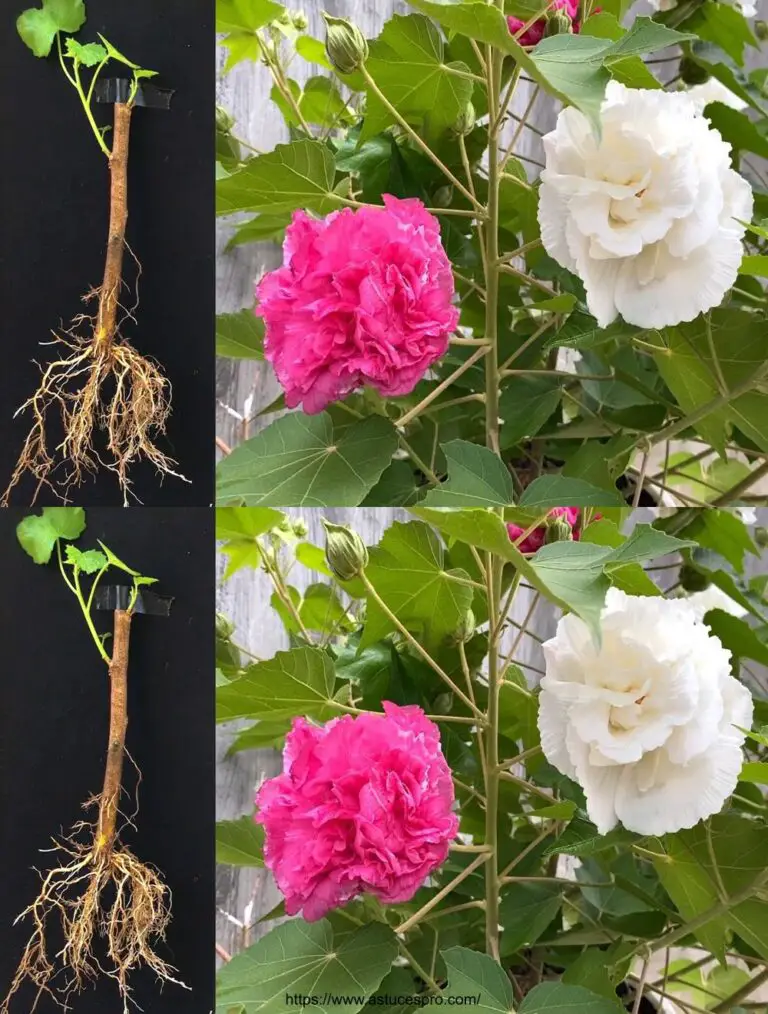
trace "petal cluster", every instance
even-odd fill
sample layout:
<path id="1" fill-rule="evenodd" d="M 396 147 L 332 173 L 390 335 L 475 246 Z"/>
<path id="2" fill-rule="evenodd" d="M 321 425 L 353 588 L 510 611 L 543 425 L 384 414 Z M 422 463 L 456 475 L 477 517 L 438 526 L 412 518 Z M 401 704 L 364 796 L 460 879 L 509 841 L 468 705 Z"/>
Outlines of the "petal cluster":
<path id="1" fill-rule="evenodd" d="M 696 609 L 685 599 L 630 596 L 611 588 L 601 618 L 601 643 L 597 645 L 585 623 L 571 613 L 560 620 L 555 637 L 545 643 L 546 675 L 541 682 L 539 724 L 543 753 L 556 768 L 583 786 L 590 818 L 604 834 L 619 823 L 643 835 L 658 835 L 690 827 L 720 810 L 736 786 L 742 764 L 743 728 L 751 727 L 753 706 L 750 693 L 730 672 L 730 654 L 696 617 Z"/>
<path id="2" fill-rule="evenodd" d="M 265 861 L 285 897 L 287 914 L 301 913 L 310 922 L 366 891 L 389 903 L 408 901 L 427 878 L 445 859 L 458 830 L 458 817 L 452 811 L 454 795 L 451 773 L 442 753 L 438 729 L 417 706 L 403 707 L 384 701 L 384 714 L 347 715 L 318 727 L 301 718 L 295 720 L 284 747 L 284 773 L 264 783 L 257 796 L 257 821 L 265 826 Z"/>
<path id="3" fill-rule="evenodd" d="M 540 525 L 531 531 L 517 547 L 521 553 L 534 553 L 543 546 L 546 540 L 547 525 Z M 573 529 L 577 522 L 579 515 L 579 507 L 556 507 L 549 512 L 549 517 L 562 519 Z M 508 523 L 507 529 L 510 538 L 514 543 L 526 529 L 513 523 Z M 579 541 L 579 534 L 578 530 L 572 533 L 575 541 Z"/>
<path id="4" fill-rule="evenodd" d="M 286 232 L 283 266 L 265 276 L 257 286 L 258 312 L 265 320 L 265 357 L 272 363 L 289 407 L 301 405 L 306 413 L 313 413 L 367 384 L 386 396 L 406 395 L 445 352 L 459 312 L 452 302 L 454 286 L 450 262 L 441 244 L 439 223 L 416 198 L 404 200 L 384 195 L 384 206 L 341 210 L 319 220 L 302 211 L 296 212 Z"/>
<path id="5" fill-rule="evenodd" d="M 585 285 L 588 307 L 602 328 L 619 316 L 640 327 L 658 328 L 693 320 L 701 313 L 719 304 L 736 280 L 742 256 L 743 222 L 751 220 L 753 200 L 749 183 L 730 167 L 730 147 L 697 110 L 696 100 L 687 93 L 627 88 L 612 80 L 602 106 L 600 136 L 583 113 L 570 106 L 559 114 L 556 128 L 544 137 L 546 168 L 542 171 L 538 215 L 544 249 L 561 265 L 578 275 Z"/>

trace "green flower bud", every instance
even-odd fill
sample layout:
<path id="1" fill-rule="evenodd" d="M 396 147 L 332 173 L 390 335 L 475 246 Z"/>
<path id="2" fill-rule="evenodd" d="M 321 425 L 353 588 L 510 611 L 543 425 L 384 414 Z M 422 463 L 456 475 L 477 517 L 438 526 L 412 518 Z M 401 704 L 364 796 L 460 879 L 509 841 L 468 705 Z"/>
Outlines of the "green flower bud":
<path id="1" fill-rule="evenodd" d="M 323 519 L 323 523 L 326 533 L 326 544 L 325 549 L 326 561 L 330 570 L 339 580 L 348 581 L 360 575 L 368 564 L 368 550 L 359 535 L 346 526 L 338 525 Z"/>
<path id="2" fill-rule="evenodd" d="M 284 10 L 275 21 L 279 24 L 288 27 L 292 26 L 292 16 L 290 12 Z"/>
<path id="3" fill-rule="evenodd" d="M 764 548 L 768 547 L 768 529 L 761 526 L 756 526 L 753 532 L 754 540 L 760 548 Z"/>
<path id="4" fill-rule="evenodd" d="M 297 31 L 301 32 L 306 30 L 308 26 L 308 19 L 304 11 L 301 11 L 293 13 L 293 26 Z"/>
<path id="5" fill-rule="evenodd" d="M 299 519 L 293 522 L 293 534 L 300 539 L 305 538 L 308 533 L 308 525 L 303 519 Z"/>
<path id="6" fill-rule="evenodd" d="M 683 82 L 687 85 L 694 85 L 701 84 L 707 81 L 710 76 L 709 72 L 694 59 L 686 56 L 680 60 L 679 69 L 680 76 Z"/>
<path id="7" fill-rule="evenodd" d="M 220 640 L 229 640 L 233 634 L 236 626 L 222 613 L 216 613 L 216 638 Z"/>
<path id="8" fill-rule="evenodd" d="M 446 208 L 450 207 L 454 193 L 454 189 L 451 184 L 447 184 L 436 190 L 433 196 L 433 203 L 435 208 Z"/>
<path id="9" fill-rule="evenodd" d="M 476 120 L 476 112 L 472 102 L 467 102 L 464 108 L 451 128 L 454 134 L 461 136 L 466 136 L 471 133 L 474 128 Z"/>
<path id="10" fill-rule="evenodd" d="M 679 577 L 682 588 L 688 592 L 697 592 L 706 589 L 711 583 L 709 577 L 693 565 L 685 564 L 680 568 Z"/>
<path id="11" fill-rule="evenodd" d="M 326 23 L 326 54 L 330 63 L 340 74 L 351 74 L 366 62 L 369 53 L 367 41 L 357 26 L 347 19 L 334 17 L 324 12 L 323 17 Z"/>
<path id="12" fill-rule="evenodd" d="M 550 36 L 573 33 L 573 27 L 571 19 L 565 11 L 560 9 L 553 11 L 546 16 L 545 36 Z"/>
<path id="13" fill-rule="evenodd" d="M 224 107 L 216 105 L 215 119 L 216 129 L 220 132 L 225 133 L 229 133 L 235 124 L 235 119 Z"/>
<path id="14" fill-rule="evenodd" d="M 563 517 L 556 517 L 547 522 L 546 527 L 545 540 L 545 544 L 573 540 L 573 532 L 570 524 Z"/>
<path id="15" fill-rule="evenodd" d="M 468 609 L 451 637 L 455 643 L 465 643 L 471 639 L 475 632 L 476 622 L 475 616 L 472 610 Z"/>
<path id="16" fill-rule="evenodd" d="M 761 19 L 755 21 L 753 26 L 754 28 L 754 32 L 759 41 L 766 41 L 768 38 L 768 22 Z"/>

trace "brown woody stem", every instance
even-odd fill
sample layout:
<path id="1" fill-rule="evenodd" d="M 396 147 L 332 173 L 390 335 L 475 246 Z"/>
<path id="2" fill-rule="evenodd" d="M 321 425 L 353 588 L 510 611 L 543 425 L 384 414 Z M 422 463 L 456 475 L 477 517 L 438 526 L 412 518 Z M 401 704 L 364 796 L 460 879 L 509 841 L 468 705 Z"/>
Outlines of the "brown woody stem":
<path id="1" fill-rule="evenodd" d="M 113 342 L 117 326 L 117 316 L 122 278 L 122 271 L 128 213 L 128 160 L 131 116 L 133 108 L 132 104 L 116 103 L 114 109 L 113 145 L 109 161 L 111 179 L 109 232 L 103 280 L 99 295 L 99 306 L 96 339 L 108 349 Z"/>
<path id="2" fill-rule="evenodd" d="M 132 612 L 117 609 L 114 614 L 113 647 L 109 668 L 110 690 L 110 726 L 103 789 L 100 797 L 97 846 L 100 851 L 110 851 L 114 843 L 121 788 L 127 726 L 128 722 L 127 703 L 127 681 L 129 654 L 129 643 Z"/>

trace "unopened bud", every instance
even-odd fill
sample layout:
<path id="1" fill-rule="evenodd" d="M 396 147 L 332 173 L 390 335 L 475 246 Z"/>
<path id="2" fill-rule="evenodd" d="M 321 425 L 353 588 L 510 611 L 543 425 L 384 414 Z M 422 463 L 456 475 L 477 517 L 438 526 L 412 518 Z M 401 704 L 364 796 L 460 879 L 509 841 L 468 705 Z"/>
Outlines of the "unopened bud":
<path id="1" fill-rule="evenodd" d="M 474 614 L 472 610 L 468 609 L 451 637 L 457 643 L 465 643 L 471 639 L 475 632 L 476 622 Z"/>
<path id="2" fill-rule="evenodd" d="M 766 41 L 768 38 L 768 22 L 761 19 L 755 21 L 753 26 L 754 30 L 754 33 L 759 41 Z"/>
<path id="3" fill-rule="evenodd" d="M 346 526 L 338 525 L 323 519 L 323 523 L 326 533 L 326 544 L 325 549 L 326 561 L 330 570 L 339 580 L 348 581 L 358 576 L 364 571 L 369 559 L 367 548 L 358 534 Z"/>
<path id="4" fill-rule="evenodd" d="M 220 640 L 229 640 L 234 632 L 235 626 L 223 613 L 216 613 L 216 638 Z"/>
<path id="5" fill-rule="evenodd" d="M 685 564 L 680 569 L 679 574 L 679 578 L 682 588 L 688 592 L 696 592 L 705 590 L 711 583 L 710 578 L 703 572 L 693 565 Z"/>
<path id="6" fill-rule="evenodd" d="M 326 23 L 326 54 L 330 63 L 339 73 L 349 74 L 359 69 L 367 60 L 369 51 L 367 41 L 357 26 L 347 19 L 334 17 L 324 12 L 323 17 Z"/>
<path id="7" fill-rule="evenodd" d="M 279 24 L 288 27 L 292 26 L 292 18 L 291 13 L 285 10 L 274 20 Z"/>
<path id="8" fill-rule="evenodd" d="M 219 132 L 226 133 L 230 132 L 235 123 L 235 118 L 223 107 L 217 105 L 215 117 L 216 128 Z"/>
<path id="9" fill-rule="evenodd" d="M 436 208 L 446 208 L 450 207 L 454 194 L 454 189 L 451 184 L 447 184 L 437 189 L 433 196 L 433 203 Z"/>
<path id="10" fill-rule="evenodd" d="M 472 102 L 467 102 L 464 108 L 455 121 L 451 129 L 455 135 L 465 136 L 471 133 L 474 128 L 476 120 L 476 112 Z"/>
<path id="11" fill-rule="evenodd" d="M 573 533 L 572 528 L 568 521 L 561 517 L 557 517 L 547 522 L 546 527 L 545 540 L 545 544 L 573 540 Z"/>
<path id="12" fill-rule="evenodd" d="M 294 12 L 292 17 L 293 23 L 293 27 L 298 31 L 305 31 L 308 26 L 308 20 L 307 15 L 302 11 Z"/>
<path id="13" fill-rule="evenodd" d="M 545 37 L 573 33 L 573 26 L 572 21 L 568 14 L 562 10 L 555 10 L 546 16 Z"/>
<path id="14" fill-rule="evenodd" d="M 708 71 L 695 60 L 690 57 L 684 57 L 680 60 L 679 69 L 680 77 L 685 84 L 690 85 L 702 84 L 708 80 L 710 76 Z"/>
<path id="15" fill-rule="evenodd" d="M 761 526 L 756 526 L 753 533 L 754 540 L 760 548 L 768 548 L 768 529 Z"/>
<path id="16" fill-rule="evenodd" d="M 297 538 L 301 539 L 305 538 L 308 533 L 308 525 L 303 519 L 299 519 L 293 522 L 293 533 Z"/>

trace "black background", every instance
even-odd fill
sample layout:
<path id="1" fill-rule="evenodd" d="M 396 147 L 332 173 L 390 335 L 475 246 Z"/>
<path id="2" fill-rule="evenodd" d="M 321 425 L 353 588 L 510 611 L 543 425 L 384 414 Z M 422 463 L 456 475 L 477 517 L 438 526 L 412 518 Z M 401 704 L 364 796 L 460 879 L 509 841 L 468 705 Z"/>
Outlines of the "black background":
<path id="1" fill-rule="evenodd" d="M 168 619 L 137 615 L 133 621 L 130 644 L 128 749 L 143 773 L 137 829 L 124 832 L 123 840 L 140 858 L 161 870 L 172 893 L 173 915 L 166 944 L 158 947 L 161 956 L 175 965 L 191 993 L 169 984 L 161 992 L 154 976 L 143 971 L 134 976 L 134 999 L 147 1014 L 206 1014 L 213 1009 L 215 959 L 214 834 L 214 696 L 212 679 L 214 594 L 213 512 L 204 508 L 179 510 L 152 508 L 131 511 L 99 508 L 87 511 L 87 528 L 77 545 L 90 549 L 100 537 L 125 563 L 159 579 L 156 591 L 176 597 Z M 28 935 L 25 924 L 12 928 L 13 919 L 37 894 L 40 882 L 31 867 L 47 868 L 51 856 L 39 854 L 56 834 L 82 817 L 81 803 L 101 789 L 108 727 L 108 675 L 82 618 L 76 599 L 63 583 L 55 562 L 36 566 L 16 542 L 15 526 L 25 512 L 13 508 L 0 512 L 0 645 L 0 999 L 4 996 Z M 115 1014 L 122 1009 L 114 982 L 104 979 L 72 1001 L 73 1014 Z M 35 992 L 18 995 L 15 1011 L 27 1014 Z M 58 1009 L 48 997 L 41 1000 L 36 1014 L 51 1014 Z M 111 629 L 112 615 L 96 613 L 99 632 Z M 133 768 L 126 760 L 126 787 L 134 788 Z M 120 583 L 109 573 L 103 583 Z"/>
<path id="2" fill-rule="evenodd" d="M 129 164 L 129 204 L 128 241 L 143 265 L 137 327 L 128 321 L 122 331 L 141 353 L 158 359 L 173 387 L 173 413 L 162 449 L 176 459 L 192 486 L 168 477 L 161 486 L 153 468 L 143 463 L 133 473 L 135 494 L 148 506 L 205 505 L 213 501 L 214 437 L 214 90 L 215 68 L 214 0 L 86 0 L 87 21 L 77 38 L 94 42 L 98 30 L 129 58 L 159 73 L 156 84 L 176 89 L 170 113 L 137 108 L 133 118 Z M 36 389 L 40 375 L 32 360 L 48 359 L 53 348 L 39 346 L 83 309 L 81 295 L 101 283 L 108 216 L 109 168 L 87 123 L 76 92 L 64 78 L 55 55 L 40 60 L 18 39 L 14 19 L 36 0 L 2 0 L 0 19 L 0 124 L 3 152 L 0 174 L 0 344 L 0 490 L 6 487 L 28 429 L 25 418 L 12 419 L 14 410 Z M 115 476 L 103 472 L 75 493 L 75 503 L 121 505 Z M 29 504 L 35 485 L 28 481 L 16 489 L 11 503 Z M 96 106 L 98 123 L 111 123 L 112 106 Z M 102 74 L 107 77 L 122 73 L 112 62 Z M 57 503 L 51 491 L 43 492 L 40 503 Z M 126 277 L 133 279 L 133 263 L 126 253 Z"/>

